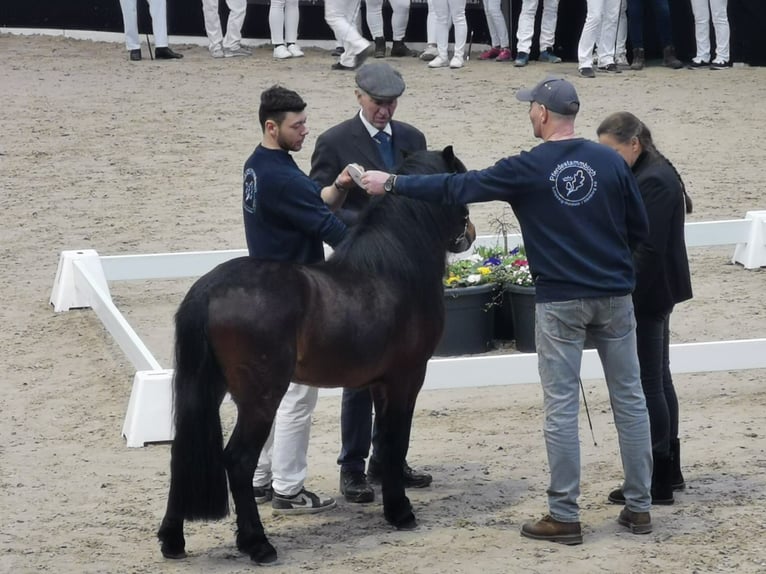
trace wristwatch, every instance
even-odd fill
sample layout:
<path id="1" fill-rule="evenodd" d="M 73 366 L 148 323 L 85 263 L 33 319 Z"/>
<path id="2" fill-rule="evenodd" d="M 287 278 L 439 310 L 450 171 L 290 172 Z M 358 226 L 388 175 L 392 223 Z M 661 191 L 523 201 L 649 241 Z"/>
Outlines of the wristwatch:
<path id="1" fill-rule="evenodd" d="M 383 188 L 386 193 L 395 194 L 395 186 L 397 175 L 390 175 L 384 183 Z"/>

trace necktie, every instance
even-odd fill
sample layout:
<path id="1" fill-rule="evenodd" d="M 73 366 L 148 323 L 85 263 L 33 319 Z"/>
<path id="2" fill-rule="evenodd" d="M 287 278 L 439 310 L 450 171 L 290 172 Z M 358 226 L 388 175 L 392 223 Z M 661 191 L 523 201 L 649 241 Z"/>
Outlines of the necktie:
<path id="1" fill-rule="evenodd" d="M 377 143 L 379 152 L 384 163 L 387 169 L 393 170 L 395 164 L 394 153 L 390 135 L 383 131 L 380 131 L 372 137 Z"/>

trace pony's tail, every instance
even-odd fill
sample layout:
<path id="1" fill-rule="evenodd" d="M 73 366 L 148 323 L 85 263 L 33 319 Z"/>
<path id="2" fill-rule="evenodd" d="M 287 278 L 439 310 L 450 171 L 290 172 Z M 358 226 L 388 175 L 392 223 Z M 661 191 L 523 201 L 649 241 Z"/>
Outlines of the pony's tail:
<path id="1" fill-rule="evenodd" d="M 229 514 L 228 491 L 219 408 L 225 392 L 225 381 L 212 351 L 208 337 L 208 299 L 206 290 L 195 285 L 189 292 L 176 313 L 175 370 L 173 383 L 175 436 L 171 451 L 171 490 L 182 507 L 181 511 L 187 520 L 222 518 Z"/>

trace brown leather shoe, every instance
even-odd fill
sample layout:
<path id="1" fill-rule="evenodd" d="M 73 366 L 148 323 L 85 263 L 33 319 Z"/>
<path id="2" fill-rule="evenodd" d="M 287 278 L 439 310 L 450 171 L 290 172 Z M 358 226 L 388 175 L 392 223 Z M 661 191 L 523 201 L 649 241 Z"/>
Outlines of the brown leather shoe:
<path id="1" fill-rule="evenodd" d="M 548 515 L 535 522 L 526 522 L 521 529 L 521 535 L 528 538 L 550 541 L 567 545 L 575 545 L 582 544 L 583 541 L 580 522 L 561 522 Z"/>
<path id="2" fill-rule="evenodd" d="M 652 526 L 650 512 L 638 512 L 630 511 L 626 506 L 620 513 L 618 520 L 619 524 L 629 528 L 633 534 L 647 534 L 652 532 Z"/>

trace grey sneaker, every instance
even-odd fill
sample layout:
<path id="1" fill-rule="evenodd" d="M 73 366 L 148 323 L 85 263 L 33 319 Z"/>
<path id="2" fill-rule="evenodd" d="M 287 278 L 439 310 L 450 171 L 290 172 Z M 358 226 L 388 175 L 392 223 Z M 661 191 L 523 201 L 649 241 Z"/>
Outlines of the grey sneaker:
<path id="1" fill-rule="evenodd" d="M 235 49 L 224 49 L 224 55 L 226 58 L 237 57 L 242 57 L 251 56 L 252 52 L 248 49 L 241 46 Z"/>
<path id="2" fill-rule="evenodd" d="M 336 507 L 336 501 L 330 497 L 325 497 L 321 498 L 316 494 L 308 491 L 304 488 L 297 494 L 293 496 L 285 496 L 275 493 L 272 501 L 273 515 L 289 515 L 312 514 L 322 512 Z"/>
<path id="3" fill-rule="evenodd" d="M 652 526 L 650 512 L 636 512 L 629 510 L 627 507 L 622 509 L 618 518 L 618 523 L 630 529 L 633 534 L 647 534 L 652 532 Z"/>
<path id="4" fill-rule="evenodd" d="M 258 504 L 271 501 L 273 498 L 274 492 L 271 483 L 267 485 L 259 486 L 254 485 L 253 488 L 255 502 Z"/>

